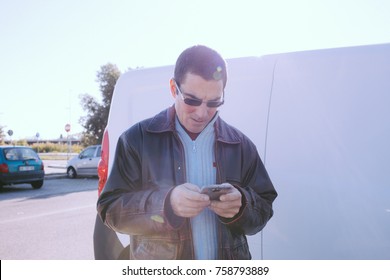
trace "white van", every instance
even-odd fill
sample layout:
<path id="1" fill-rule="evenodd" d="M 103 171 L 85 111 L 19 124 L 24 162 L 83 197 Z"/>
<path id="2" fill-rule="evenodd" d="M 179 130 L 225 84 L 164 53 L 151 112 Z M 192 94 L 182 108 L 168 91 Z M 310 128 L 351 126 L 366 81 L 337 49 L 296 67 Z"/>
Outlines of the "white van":
<path id="1" fill-rule="evenodd" d="M 222 118 L 248 135 L 255 143 L 279 195 L 274 204 L 275 215 L 261 233 L 248 237 L 253 259 L 390 259 L 390 44 L 321 50 L 232 59 L 227 61 L 229 74 L 225 97 L 225 104 L 220 110 Z M 150 117 L 173 104 L 168 82 L 173 75 L 173 66 L 134 70 L 122 75 L 116 85 L 102 147 L 102 158 L 99 169 L 99 192 L 103 187 L 113 161 L 117 139 L 122 132 L 138 121 Z M 99 259 L 114 259 L 126 255 L 129 237 L 118 237 L 97 218 L 95 233 L 95 257 Z"/>

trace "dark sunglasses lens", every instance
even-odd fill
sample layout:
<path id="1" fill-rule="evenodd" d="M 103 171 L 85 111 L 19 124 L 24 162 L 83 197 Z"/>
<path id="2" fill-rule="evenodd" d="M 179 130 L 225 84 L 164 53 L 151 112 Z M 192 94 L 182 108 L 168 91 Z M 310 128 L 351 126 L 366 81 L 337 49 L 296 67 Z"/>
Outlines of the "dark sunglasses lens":
<path id="1" fill-rule="evenodd" d="M 215 108 L 220 106 L 225 102 L 223 101 L 209 101 L 208 103 L 207 101 L 207 106 L 213 108 Z"/>
<path id="2" fill-rule="evenodd" d="M 184 101 L 187 105 L 194 106 L 199 106 L 203 103 L 201 102 L 203 101 L 194 99 L 189 98 L 185 98 Z"/>
<path id="3" fill-rule="evenodd" d="M 186 98 L 185 97 L 184 101 L 187 105 L 194 106 L 199 106 L 203 103 L 201 102 L 203 101 L 194 99 Z M 207 102 L 207 107 L 214 108 L 218 107 L 222 105 L 223 105 L 224 101 L 211 101 Z"/>

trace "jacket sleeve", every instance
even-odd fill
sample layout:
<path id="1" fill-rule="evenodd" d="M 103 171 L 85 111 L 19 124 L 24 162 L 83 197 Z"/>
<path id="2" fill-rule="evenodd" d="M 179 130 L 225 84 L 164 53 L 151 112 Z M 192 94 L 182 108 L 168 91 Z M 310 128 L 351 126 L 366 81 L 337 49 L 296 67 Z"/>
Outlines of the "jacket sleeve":
<path id="1" fill-rule="evenodd" d="M 104 223 L 115 231 L 131 235 L 141 235 L 159 233 L 177 228 L 182 224 L 182 220 L 175 221 L 167 218 L 165 205 L 169 193 L 173 186 L 158 187 L 151 185 L 145 185 L 142 181 L 142 166 L 139 147 L 135 148 L 131 143 L 138 143 L 135 145 L 142 145 L 142 136 L 141 129 L 138 127 L 139 131 L 135 133 L 125 133 L 119 138 L 116 150 L 113 166 L 105 187 L 97 202 L 97 207 L 98 213 Z M 137 141 L 131 141 L 131 137 L 138 137 Z"/>
<path id="2" fill-rule="evenodd" d="M 220 217 L 221 222 L 229 227 L 231 230 L 248 235 L 252 235 L 262 230 L 273 215 L 273 210 L 272 206 L 273 202 L 277 196 L 277 193 L 272 183 L 254 144 L 249 139 L 245 138 L 241 146 L 241 177 L 239 182 L 230 182 L 242 193 L 242 206 L 238 214 L 234 217 L 229 219 Z"/>

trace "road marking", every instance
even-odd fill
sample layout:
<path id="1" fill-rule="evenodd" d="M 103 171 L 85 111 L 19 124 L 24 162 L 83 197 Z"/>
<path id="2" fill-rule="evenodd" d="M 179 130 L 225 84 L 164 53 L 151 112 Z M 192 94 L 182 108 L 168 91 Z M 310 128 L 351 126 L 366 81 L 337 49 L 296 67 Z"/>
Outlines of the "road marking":
<path id="1" fill-rule="evenodd" d="M 40 218 L 42 217 L 60 214 L 74 211 L 78 211 L 84 209 L 91 208 L 96 209 L 96 204 L 89 204 L 91 205 L 87 205 L 71 208 L 55 211 L 28 216 L 22 217 L 17 217 L 12 219 L 4 220 L 0 221 L 0 224 L 4 224 L 12 222 L 20 221 L 30 219 Z"/>

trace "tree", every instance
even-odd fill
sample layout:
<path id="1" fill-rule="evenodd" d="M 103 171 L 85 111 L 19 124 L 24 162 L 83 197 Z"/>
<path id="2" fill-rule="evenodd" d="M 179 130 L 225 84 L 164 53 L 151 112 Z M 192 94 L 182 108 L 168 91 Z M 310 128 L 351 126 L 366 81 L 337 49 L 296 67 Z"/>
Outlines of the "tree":
<path id="1" fill-rule="evenodd" d="M 83 110 L 87 112 L 87 116 L 80 117 L 80 124 L 84 127 L 82 144 L 86 146 L 96 144 L 100 144 L 102 141 L 104 130 L 107 124 L 111 101 L 115 86 L 116 83 L 121 73 L 116 65 L 108 62 L 106 65 L 101 66 L 100 71 L 97 72 L 97 81 L 99 84 L 99 88 L 102 95 L 102 102 L 100 103 L 96 98 L 89 94 L 84 94 L 80 96 L 81 101 L 80 102 Z"/>
<path id="2" fill-rule="evenodd" d="M 5 128 L 1 125 L 0 126 L 0 143 L 1 145 L 4 141 L 5 137 L 5 133 L 3 129 Z"/>

